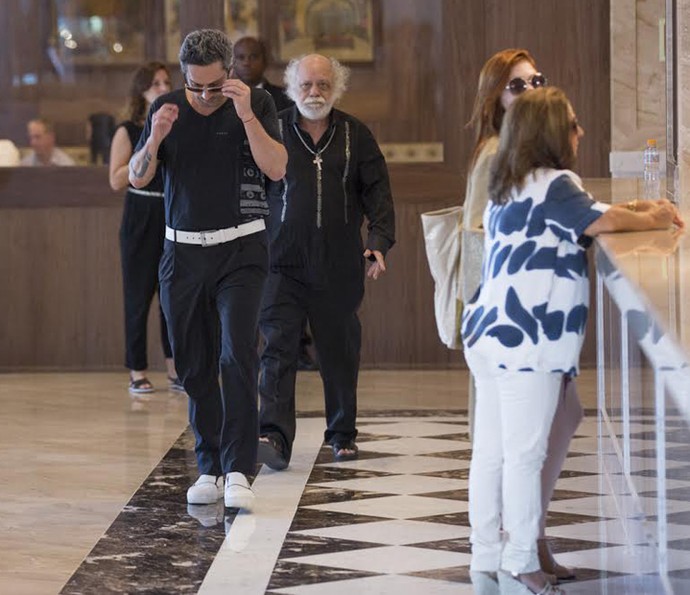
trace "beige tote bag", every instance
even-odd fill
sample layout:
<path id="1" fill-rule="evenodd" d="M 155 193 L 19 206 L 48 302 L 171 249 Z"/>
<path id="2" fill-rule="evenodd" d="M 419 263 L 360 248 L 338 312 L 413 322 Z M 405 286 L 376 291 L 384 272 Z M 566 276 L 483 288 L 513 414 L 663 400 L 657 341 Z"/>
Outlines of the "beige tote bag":
<path id="1" fill-rule="evenodd" d="M 462 345 L 460 334 L 460 324 L 462 313 L 460 275 L 461 230 L 463 210 L 463 206 L 454 206 L 431 212 L 423 213 L 421 217 L 427 258 L 431 274 L 435 284 L 434 297 L 435 317 L 439 336 L 443 344 L 452 349 L 460 349 Z"/>

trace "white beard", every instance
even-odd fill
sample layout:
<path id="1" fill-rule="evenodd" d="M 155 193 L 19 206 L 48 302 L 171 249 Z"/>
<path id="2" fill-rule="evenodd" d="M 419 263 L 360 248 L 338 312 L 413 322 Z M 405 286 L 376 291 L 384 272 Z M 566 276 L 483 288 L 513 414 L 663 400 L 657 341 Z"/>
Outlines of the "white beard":
<path id="1" fill-rule="evenodd" d="M 333 102 L 325 103 L 310 103 L 297 102 L 297 106 L 298 110 L 303 117 L 309 120 L 321 120 L 327 118 L 333 107 Z"/>

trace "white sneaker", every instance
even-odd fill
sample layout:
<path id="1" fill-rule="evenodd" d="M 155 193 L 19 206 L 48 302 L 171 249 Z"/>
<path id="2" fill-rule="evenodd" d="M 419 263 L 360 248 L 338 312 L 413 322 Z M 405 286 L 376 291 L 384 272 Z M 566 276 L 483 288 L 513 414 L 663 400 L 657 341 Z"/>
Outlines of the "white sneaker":
<path id="1" fill-rule="evenodd" d="M 237 472 L 230 472 L 226 476 L 224 500 L 226 508 L 232 508 L 243 509 L 246 511 L 252 511 L 255 497 L 244 474 Z"/>
<path id="2" fill-rule="evenodd" d="M 198 479 L 187 491 L 187 502 L 190 504 L 212 504 L 223 498 L 224 484 L 224 479 L 222 475 L 217 477 L 212 475 L 201 475 Z"/>

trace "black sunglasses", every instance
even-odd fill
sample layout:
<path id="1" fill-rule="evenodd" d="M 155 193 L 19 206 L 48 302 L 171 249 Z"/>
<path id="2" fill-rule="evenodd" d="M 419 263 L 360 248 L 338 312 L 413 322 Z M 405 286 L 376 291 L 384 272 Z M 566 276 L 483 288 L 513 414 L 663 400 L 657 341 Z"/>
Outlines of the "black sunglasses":
<path id="1" fill-rule="evenodd" d="M 195 86 L 185 83 L 186 89 L 195 94 L 203 94 L 204 91 L 210 94 L 215 94 L 221 92 L 224 87 L 221 85 L 205 87 L 201 86 Z"/>
<path id="2" fill-rule="evenodd" d="M 509 81 L 508 85 L 506 85 L 505 89 L 510 91 L 514 95 L 519 95 L 528 89 L 529 87 L 536 88 L 547 86 L 547 78 L 541 73 L 537 73 L 528 79 L 519 78 L 515 78 Z"/>
<path id="3" fill-rule="evenodd" d="M 191 84 L 188 83 L 185 75 L 185 81 L 184 85 L 186 89 L 195 94 L 203 94 L 205 90 L 209 94 L 213 94 L 220 93 L 223 88 L 223 83 L 211 86 L 199 86 Z M 226 77 L 228 77 L 230 73 L 226 72 Z"/>

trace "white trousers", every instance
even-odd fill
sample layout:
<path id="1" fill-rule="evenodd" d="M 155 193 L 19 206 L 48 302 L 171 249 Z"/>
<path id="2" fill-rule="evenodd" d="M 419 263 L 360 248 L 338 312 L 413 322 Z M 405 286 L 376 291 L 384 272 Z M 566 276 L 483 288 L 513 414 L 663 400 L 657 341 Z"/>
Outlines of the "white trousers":
<path id="1" fill-rule="evenodd" d="M 518 574 L 536 571 L 540 568 L 536 549 L 542 508 L 541 472 L 546 454 L 549 435 L 557 405 L 562 377 L 562 373 L 518 372 L 498 371 L 488 367 L 483 359 L 466 351 L 466 359 L 475 378 L 477 393 L 474 426 L 473 450 L 469 481 L 469 515 L 472 532 L 471 536 L 472 554 L 471 571 L 496 571 L 501 569 Z"/>

